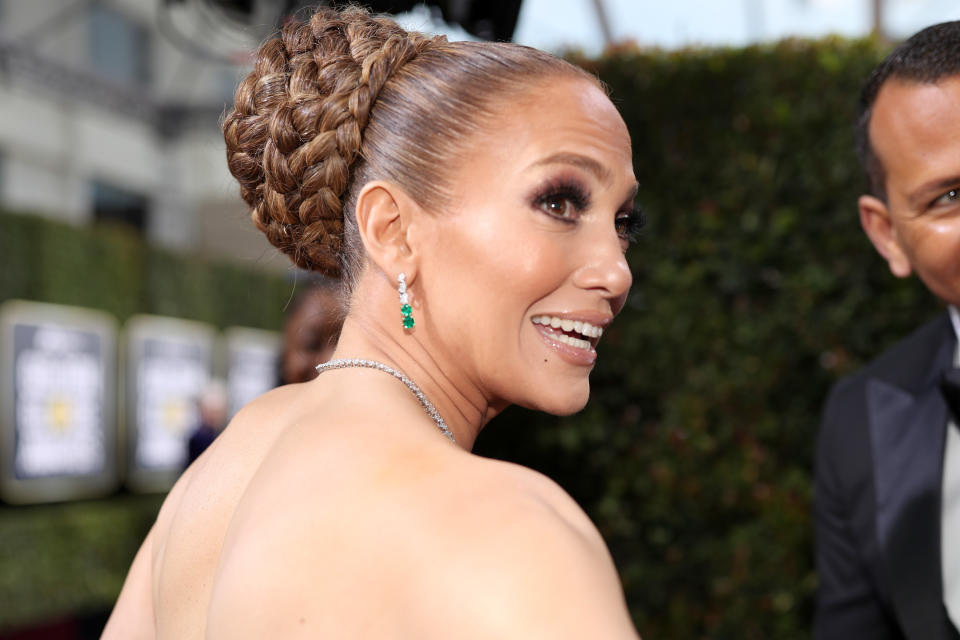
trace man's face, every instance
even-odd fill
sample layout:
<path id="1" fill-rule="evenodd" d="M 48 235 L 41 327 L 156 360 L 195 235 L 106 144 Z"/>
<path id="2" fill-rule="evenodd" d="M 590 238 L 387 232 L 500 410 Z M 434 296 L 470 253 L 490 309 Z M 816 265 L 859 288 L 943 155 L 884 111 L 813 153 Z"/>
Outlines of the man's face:
<path id="1" fill-rule="evenodd" d="M 960 306 L 960 76 L 952 76 L 931 85 L 892 78 L 883 85 L 874 104 L 869 133 L 873 148 L 885 170 L 887 198 L 885 203 L 871 196 L 862 196 L 859 203 L 862 224 L 876 248 L 887 261 L 894 276 L 905 277 L 915 271 L 931 292 L 948 303 Z"/>

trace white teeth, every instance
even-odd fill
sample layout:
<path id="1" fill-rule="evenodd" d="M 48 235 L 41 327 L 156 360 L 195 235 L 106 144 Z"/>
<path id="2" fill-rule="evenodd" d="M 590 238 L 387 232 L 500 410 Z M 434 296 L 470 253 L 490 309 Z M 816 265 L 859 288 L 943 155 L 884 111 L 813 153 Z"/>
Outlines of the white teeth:
<path id="1" fill-rule="evenodd" d="M 531 319 L 535 323 L 569 332 L 573 331 L 587 338 L 597 338 L 601 337 L 603 333 L 603 329 L 586 322 L 567 319 L 551 316 L 544 315 L 540 316 L 535 316 Z M 579 342 L 587 342 L 584 339 Z M 575 337 L 570 339 L 577 340 Z"/>
<path id="2" fill-rule="evenodd" d="M 588 341 L 570 337 L 564 334 L 558 334 L 555 338 L 559 341 L 573 347 L 586 350 L 590 348 L 590 344 Z"/>
<path id="3" fill-rule="evenodd" d="M 597 338 L 602 334 L 602 330 L 588 323 L 584 323 L 582 329 L 580 333 L 589 337 Z"/>

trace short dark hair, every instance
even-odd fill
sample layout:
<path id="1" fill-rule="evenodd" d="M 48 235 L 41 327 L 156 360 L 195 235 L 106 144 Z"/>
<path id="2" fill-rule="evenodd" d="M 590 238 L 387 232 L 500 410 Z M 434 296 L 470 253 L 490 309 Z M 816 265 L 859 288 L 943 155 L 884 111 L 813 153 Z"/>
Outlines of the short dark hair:
<path id="1" fill-rule="evenodd" d="M 862 90 L 859 102 L 855 127 L 856 148 L 863 168 L 869 181 L 870 190 L 877 197 L 886 200 L 886 174 L 882 163 L 874 151 L 869 136 L 869 127 L 873 106 L 880 90 L 888 79 L 893 78 L 925 84 L 933 84 L 945 77 L 960 75 L 960 21 L 952 21 L 934 25 L 921 30 L 895 48 L 872 72 Z"/>

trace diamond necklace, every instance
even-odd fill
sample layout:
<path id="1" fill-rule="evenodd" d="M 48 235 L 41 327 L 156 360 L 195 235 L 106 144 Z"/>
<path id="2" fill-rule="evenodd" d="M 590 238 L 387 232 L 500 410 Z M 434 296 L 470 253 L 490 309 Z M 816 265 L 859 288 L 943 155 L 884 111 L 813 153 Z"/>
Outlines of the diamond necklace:
<path id="1" fill-rule="evenodd" d="M 392 375 L 406 385 L 416 397 L 422 407 L 434 422 L 439 430 L 453 442 L 456 443 L 455 437 L 434 406 L 418 386 L 403 373 L 377 361 L 362 359 L 337 359 L 316 365 L 316 370 L 321 374 L 325 371 L 333 369 L 354 368 L 359 367 L 376 369 Z"/>

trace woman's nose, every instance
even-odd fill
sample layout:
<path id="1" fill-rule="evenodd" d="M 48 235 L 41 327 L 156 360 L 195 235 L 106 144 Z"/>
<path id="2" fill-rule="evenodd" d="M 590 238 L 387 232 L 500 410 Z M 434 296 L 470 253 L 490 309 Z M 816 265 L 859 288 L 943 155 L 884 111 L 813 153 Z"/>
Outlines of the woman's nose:
<path id="1" fill-rule="evenodd" d="M 621 239 L 616 233 L 609 233 L 601 240 L 597 240 L 585 254 L 585 263 L 579 270 L 575 279 L 576 284 L 581 288 L 599 290 L 606 299 L 621 299 L 625 297 L 632 283 L 632 274 L 623 251 Z M 619 310 L 618 306 L 615 311 Z"/>

